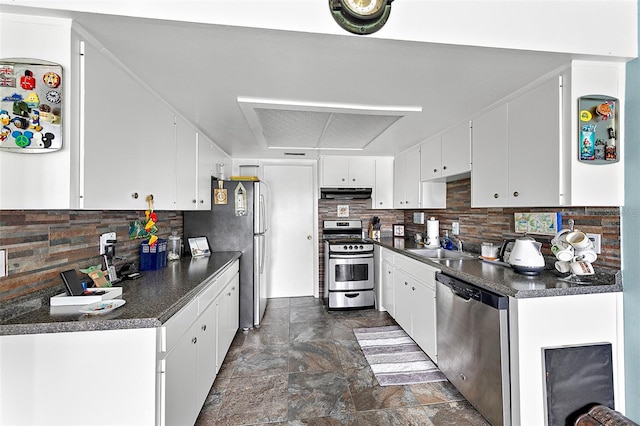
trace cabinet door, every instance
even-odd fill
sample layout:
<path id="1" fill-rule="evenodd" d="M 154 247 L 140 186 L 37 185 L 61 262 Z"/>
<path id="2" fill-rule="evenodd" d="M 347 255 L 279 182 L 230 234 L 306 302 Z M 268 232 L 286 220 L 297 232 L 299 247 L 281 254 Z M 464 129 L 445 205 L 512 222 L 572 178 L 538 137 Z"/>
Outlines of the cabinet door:
<path id="1" fill-rule="evenodd" d="M 177 173 L 176 178 L 176 209 L 181 210 L 193 210 L 197 208 L 197 170 L 196 166 L 198 157 L 197 147 L 198 141 L 197 132 L 186 120 L 179 116 L 175 116 L 176 152 Z"/>
<path id="2" fill-rule="evenodd" d="M 436 339 L 436 301 L 435 286 L 430 286 L 425 283 L 419 282 L 414 282 L 411 287 L 412 317 L 412 329 L 413 333 L 411 337 L 434 362 L 437 362 Z"/>
<path id="3" fill-rule="evenodd" d="M 406 167 L 405 174 L 405 208 L 418 208 L 420 205 L 420 193 L 421 189 L 420 182 L 420 147 L 416 146 L 407 152 L 405 166 Z"/>
<path id="4" fill-rule="evenodd" d="M 142 133 L 143 155 L 134 167 L 142 168 L 145 190 L 143 202 L 147 195 L 153 195 L 154 208 L 158 210 L 174 210 L 176 195 L 176 145 L 174 117 L 173 111 L 165 104 L 145 90 L 143 94 L 142 108 L 139 113 L 142 117 Z"/>
<path id="5" fill-rule="evenodd" d="M 322 186 L 335 187 L 343 187 L 349 185 L 349 159 L 346 157 L 341 157 L 337 156 L 335 157 L 323 157 L 321 161 L 322 165 Z"/>
<path id="6" fill-rule="evenodd" d="M 561 89 L 559 80 L 554 79 L 517 98 L 509 103 L 508 137 L 509 143 L 509 206 L 558 206 L 561 202 L 560 196 L 561 132 L 560 126 L 561 108 Z"/>
<path id="7" fill-rule="evenodd" d="M 194 323 L 182 337 L 178 343 L 165 359 L 164 388 L 164 407 L 165 425 L 181 425 L 194 424 L 200 407 L 196 405 L 197 371 L 195 367 L 197 360 L 197 330 L 198 324 Z"/>
<path id="8" fill-rule="evenodd" d="M 375 161 L 375 184 L 373 185 L 370 209 L 389 209 L 393 207 L 393 195 L 394 175 L 393 163 L 394 159 L 390 156 L 385 158 L 377 158 Z"/>
<path id="9" fill-rule="evenodd" d="M 394 286 L 393 277 L 393 265 L 387 261 L 382 261 L 381 284 L 382 288 L 381 291 L 382 299 L 381 304 L 386 311 L 393 317 L 395 318 Z"/>
<path id="10" fill-rule="evenodd" d="M 234 276 L 225 287 L 217 299 L 218 311 L 218 336 L 217 361 L 218 371 L 222 364 L 229 348 L 234 338 L 239 326 L 239 274 L 235 274 Z"/>
<path id="11" fill-rule="evenodd" d="M 395 156 L 394 160 L 393 185 L 393 208 L 400 209 L 404 208 L 405 202 L 405 174 L 406 154 L 402 154 Z"/>
<path id="12" fill-rule="evenodd" d="M 201 407 L 205 400 L 215 379 L 217 372 L 217 307 L 215 303 L 211 303 L 200 315 L 196 321 L 197 343 L 197 396 L 196 403 L 197 407 Z"/>
<path id="13" fill-rule="evenodd" d="M 508 151 L 509 147 L 508 130 L 508 105 L 504 104 L 474 119 L 472 124 L 473 150 L 473 163 L 471 183 L 471 197 L 472 207 L 499 207 L 508 205 L 509 167 L 509 158 Z"/>
<path id="14" fill-rule="evenodd" d="M 457 175 L 470 172 L 471 168 L 471 150 L 470 127 L 468 121 L 456 126 L 442 135 L 441 160 L 442 158 L 442 177 Z"/>
<path id="15" fill-rule="evenodd" d="M 427 139 L 420 147 L 420 156 L 421 168 L 420 179 L 423 181 L 442 177 L 442 172 L 441 168 L 442 162 L 441 155 L 442 151 L 441 136 L 440 135 Z"/>
<path id="16" fill-rule="evenodd" d="M 407 273 L 400 269 L 396 268 L 393 274 L 395 305 L 395 321 L 411 336 L 413 332 L 411 325 L 411 308 L 412 304 L 411 283 L 411 278 Z"/>
<path id="17" fill-rule="evenodd" d="M 348 185 L 356 187 L 373 187 L 375 183 L 375 159 L 371 158 L 349 158 L 348 164 L 349 178 Z"/>
<path id="18" fill-rule="evenodd" d="M 81 69 L 84 84 L 82 88 L 84 105 L 80 119 L 84 124 L 84 132 L 81 136 L 81 150 L 83 158 L 81 168 L 81 207 L 87 209 L 119 209 L 132 210 L 145 208 L 145 190 L 142 181 L 143 173 L 163 173 L 162 168 L 149 168 L 141 167 L 145 157 L 142 140 L 141 113 L 143 90 L 132 78 L 88 43 L 84 43 L 83 67 Z"/>
<path id="19" fill-rule="evenodd" d="M 211 210 L 211 190 L 212 192 L 211 183 L 212 185 L 211 177 L 213 174 L 214 163 L 213 162 L 213 149 L 212 142 L 207 138 L 200 134 L 198 134 L 197 143 L 197 185 L 196 208 L 199 210 Z"/>

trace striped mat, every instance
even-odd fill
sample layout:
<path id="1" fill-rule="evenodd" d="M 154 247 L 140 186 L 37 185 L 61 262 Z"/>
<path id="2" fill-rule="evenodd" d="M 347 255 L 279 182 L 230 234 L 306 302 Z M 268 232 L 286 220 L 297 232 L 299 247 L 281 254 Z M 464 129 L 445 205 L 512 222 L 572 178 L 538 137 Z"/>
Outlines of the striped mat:
<path id="1" fill-rule="evenodd" d="M 353 330 L 359 344 L 376 378 L 381 386 L 386 386 L 412 384 L 443 381 L 447 380 L 444 375 L 430 359 L 404 331 L 400 326 L 384 326 L 386 327 L 358 328 Z"/>

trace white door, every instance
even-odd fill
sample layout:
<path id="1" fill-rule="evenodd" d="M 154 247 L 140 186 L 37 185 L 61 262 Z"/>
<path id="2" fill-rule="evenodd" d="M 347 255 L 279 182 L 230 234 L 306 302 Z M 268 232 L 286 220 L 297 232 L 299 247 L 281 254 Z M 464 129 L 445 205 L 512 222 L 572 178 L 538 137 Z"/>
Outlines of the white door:
<path id="1" fill-rule="evenodd" d="M 317 261 L 316 249 L 317 222 L 316 218 L 317 192 L 315 188 L 315 167 L 311 164 L 271 164 L 265 163 L 264 168 L 263 179 L 270 187 L 269 213 L 270 223 L 267 253 L 268 289 L 268 298 L 310 296 L 317 295 L 316 277 Z"/>

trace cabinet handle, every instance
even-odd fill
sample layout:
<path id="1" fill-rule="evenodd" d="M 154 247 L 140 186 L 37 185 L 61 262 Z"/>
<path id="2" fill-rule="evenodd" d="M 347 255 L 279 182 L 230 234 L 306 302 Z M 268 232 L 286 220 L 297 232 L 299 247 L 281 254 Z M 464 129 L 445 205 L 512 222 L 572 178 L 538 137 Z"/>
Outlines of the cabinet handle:
<path id="1" fill-rule="evenodd" d="M 343 178 L 340 180 L 344 182 L 344 181 L 347 179 Z"/>
<path id="2" fill-rule="evenodd" d="M 357 180 L 354 178 L 351 180 L 354 182 Z"/>
<path id="3" fill-rule="evenodd" d="M 192 202 L 193 203 L 195 204 L 197 201 L 198 200 L 193 199 Z"/>
<path id="4" fill-rule="evenodd" d="M 436 173 L 437 173 L 437 169 L 433 169 L 433 172 Z"/>
<path id="5" fill-rule="evenodd" d="M 379 202 L 379 205 L 383 205 L 383 202 Z"/>
<path id="6" fill-rule="evenodd" d="M 235 291 L 236 288 L 234 287 L 233 286 L 231 290 L 234 291 Z"/>
<path id="7" fill-rule="evenodd" d="M 231 296 L 231 292 L 230 292 L 226 294 L 228 295 L 226 296 Z"/>
<path id="8" fill-rule="evenodd" d="M 391 274 L 391 271 L 389 269 L 388 274 Z"/>
<path id="9" fill-rule="evenodd" d="M 412 287 L 412 291 L 415 291 L 416 289 L 413 285 Z"/>
<path id="10" fill-rule="evenodd" d="M 518 197 L 519 195 L 520 194 L 516 191 L 513 193 L 514 197 Z"/>
<path id="11" fill-rule="evenodd" d="M 407 287 L 408 283 L 408 282 L 404 282 L 404 283 Z"/>
<path id="12" fill-rule="evenodd" d="M 193 337 L 192 340 L 192 344 L 196 344 L 197 342 L 197 337 Z"/>
<path id="13" fill-rule="evenodd" d="M 499 198 L 499 194 L 498 193 L 494 193 L 494 198 L 497 198 L 495 199 Z"/>
<path id="14" fill-rule="evenodd" d="M 200 203 L 203 204 L 204 204 L 204 200 L 200 200 Z"/>
<path id="15" fill-rule="evenodd" d="M 136 192 L 132 194 L 131 193 L 131 197 L 135 199 L 138 199 L 139 198 L 139 194 Z"/>
<path id="16" fill-rule="evenodd" d="M 206 324 L 203 324 L 201 328 L 203 330 L 201 331 L 206 331 L 207 327 Z"/>
<path id="17" fill-rule="evenodd" d="M 443 170 L 446 170 L 447 168 L 447 166 L 443 166 Z"/>

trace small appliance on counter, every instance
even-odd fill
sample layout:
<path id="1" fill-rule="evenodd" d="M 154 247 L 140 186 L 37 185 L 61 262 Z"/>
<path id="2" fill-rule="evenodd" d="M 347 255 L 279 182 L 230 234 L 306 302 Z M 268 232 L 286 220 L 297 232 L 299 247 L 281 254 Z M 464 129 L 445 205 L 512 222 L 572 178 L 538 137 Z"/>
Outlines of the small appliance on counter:
<path id="1" fill-rule="evenodd" d="M 545 265 L 545 261 L 541 251 L 541 243 L 530 237 L 524 236 L 516 239 L 507 261 L 515 272 L 527 275 L 539 275 L 544 269 Z"/>
<path id="2" fill-rule="evenodd" d="M 432 248 L 436 247 L 440 247 L 439 224 L 439 220 L 436 220 L 435 217 L 430 217 L 427 222 L 427 227 L 426 247 Z"/>

